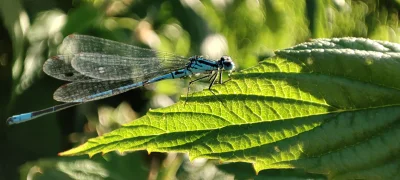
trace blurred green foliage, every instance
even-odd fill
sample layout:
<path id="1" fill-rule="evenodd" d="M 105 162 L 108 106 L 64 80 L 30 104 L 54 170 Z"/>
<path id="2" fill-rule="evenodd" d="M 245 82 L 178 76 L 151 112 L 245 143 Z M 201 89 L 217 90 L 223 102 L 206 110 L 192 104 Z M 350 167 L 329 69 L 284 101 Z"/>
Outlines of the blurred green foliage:
<path id="1" fill-rule="evenodd" d="M 66 35 L 73 33 L 86 34 L 175 53 L 186 56 L 198 54 L 216 58 L 224 54 L 230 55 L 239 66 L 239 70 L 256 65 L 258 61 L 273 55 L 274 50 L 288 47 L 312 38 L 353 36 L 399 42 L 398 13 L 400 6 L 397 0 L 347 0 L 287 0 L 283 1 L 271 0 L 207 0 L 203 1 L 193 0 L 76 0 L 72 1 L 54 0 L 0 0 L 0 15 L 2 23 L 0 41 L 0 77 L 1 81 L 0 118 L 4 120 L 10 115 L 39 109 L 54 105 L 51 94 L 56 88 L 64 83 L 45 76 L 40 69 L 47 57 L 57 54 L 57 46 Z M 176 82 L 169 81 L 156 86 L 155 91 L 146 91 L 140 89 L 115 97 L 88 104 L 13 127 L 7 127 L 1 123 L 0 179 L 23 179 L 27 177 L 41 178 L 36 174 L 46 174 L 49 165 L 54 168 L 56 163 L 75 162 L 66 158 L 56 159 L 56 153 L 81 143 L 89 138 L 116 128 L 125 122 L 111 118 L 113 113 L 130 120 L 145 113 L 150 108 L 163 107 L 176 101 L 186 83 L 176 86 Z M 233 177 L 231 173 L 226 173 L 214 167 L 215 162 L 188 164 L 185 155 L 165 155 L 155 154 L 145 155 L 139 152 L 131 156 L 142 155 L 134 160 L 127 161 L 125 155 L 112 154 L 113 158 L 108 162 L 121 163 L 121 167 L 128 167 L 141 171 L 137 177 L 165 179 L 190 177 L 194 179 L 204 177 L 211 179 Z M 115 170 L 109 165 L 103 165 L 105 171 L 114 176 L 100 176 L 105 179 L 128 179 L 135 175 Z M 132 106 L 96 112 L 96 103 L 116 106 L 124 100 Z M 57 168 L 58 176 L 48 176 L 62 179 L 70 179 L 75 177 Z M 90 160 L 97 164 L 108 163 L 95 158 Z M 38 169 L 37 173 L 30 174 L 33 168 Z M 305 177 L 296 173 L 298 178 Z"/>

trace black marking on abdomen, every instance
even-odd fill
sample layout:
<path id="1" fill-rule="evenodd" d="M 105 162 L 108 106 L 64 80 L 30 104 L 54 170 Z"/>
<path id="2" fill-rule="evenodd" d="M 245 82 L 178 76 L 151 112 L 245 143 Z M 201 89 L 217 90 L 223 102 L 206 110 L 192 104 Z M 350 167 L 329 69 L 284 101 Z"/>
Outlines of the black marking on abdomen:
<path id="1" fill-rule="evenodd" d="M 174 71 L 175 75 L 179 75 L 184 73 L 184 71 L 175 71 L 175 73 Z"/>
<path id="2" fill-rule="evenodd" d="M 49 113 L 54 112 L 60 109 L 65 109 L 79 104 L 83 104 L 80 102 L 70 102 L 62 104 L 49 108 L 48 108 L 41 110 L 33 112 L 32 113 L 32 117 L 34 117 L 38 115 L 45 114 Z"/>

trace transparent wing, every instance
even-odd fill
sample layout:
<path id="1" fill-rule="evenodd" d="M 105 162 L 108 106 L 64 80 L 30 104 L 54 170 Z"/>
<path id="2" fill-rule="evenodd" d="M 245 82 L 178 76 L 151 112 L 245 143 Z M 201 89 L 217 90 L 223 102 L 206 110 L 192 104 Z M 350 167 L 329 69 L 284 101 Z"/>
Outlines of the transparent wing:
<path id="1" fill-rule="evenodd" d="M 188 60 L 184 60 L 185 64 L 179 63 L 173 63 L 177 61 L 162 61 L 157 57 L 127 57 L 116 55 L 103 54 L 91 53 L 82 53 L 76 55 L 71 64 L 74 69 L 85 76 L 91 77 L 96 79 L 109 80 L 121 80 L 134 79 L 137 81 L 143 81 L 157 76 L 166 74 L 171 72 L 175 70 L 184 68 Z"/>
<path id="2" fill-rule="evenodd" d="M 61 55 L 48 59 L 43 68 L 47 74 L 56 78 L 69 81 L 88 81 L 117 80 L 122 80 L 132 78 L 143 80 L 167 73 L 174 70 L 180 69 L 185 67 L 189 60 L 184 57 L 165 52 L 161 52 L 149 49 L 142 48 L 113 41 L 85 35 L 71 35 L 66 37 L 60 47 L 59 52 Z"/>
<path id="3" fill-rule="evenodd" d="M 86 76 L 77 71 L 71 66 L 72 56 L 64 55 L 58 55 L 50 58 L 44 63 L 43 67 L 43 71 L 50 76 L 51 76 L 57 79 L 68 81 L 91 82 L 89 81 L 100 81 L 88 76 Z"/>
<path id="4" fill-rule="evenodd" d="M 90 82 L 75 82 L 69 83 L 58 88 L 54 93 L 53 98 L 58 101 L 65 102 L 74 102 L 78 100 L 83 100 L 83 102 L 101 99 L 125 92 L 140 86 L 132 87 L 131 89 L 127 89 L 121 90 L 120 87 L 135 83 L 131 80 L 127 80 L 125 81 L 112 81 Z M 90 96 L 101 93 L 101 95 L 94 98 L 89 98 Z M 104 93 L 103 92 L 112 91 L 109 93 Z"/>
<path id="5" fill-rule="evenodd" d="M 171 57 L 181 58 L 183 57 L 175 55 L 172 53 L 155 51 L 155 50 L 143 48 L 114 41 L 96 37 L 85 35 L 81 35 L 73 34 L 64 38 L 64 39 L 59 49 L 59 54 L 78 54 L 83 52 L 88 53 L 114 54 L 117 55 L 131 57 L 160 57 L 164 56 L 166 57 L 170 57 L 169 59 L 175 59 Z"/>

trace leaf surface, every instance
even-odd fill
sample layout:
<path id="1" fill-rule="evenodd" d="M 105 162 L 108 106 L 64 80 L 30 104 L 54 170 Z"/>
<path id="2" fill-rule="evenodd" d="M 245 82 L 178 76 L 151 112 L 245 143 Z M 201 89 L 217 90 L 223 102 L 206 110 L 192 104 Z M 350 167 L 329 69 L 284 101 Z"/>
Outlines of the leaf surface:
<path id="1" fill-rule="evenodd" d="M 276 56 L 268 59 L 254 67 L 234 74 L 232 80 L 222 85 L 213 86 L 214 95 L 207 90 L 192 95 L 185 106 L 183 101 L 167 108 L 152 110 L 145 116 L 117 130 L 100 137 L 92 139 L 77 148 L 61 153 L 61 155 L 72 155 L 104 153 L 112 151 L 132 151 L 145 149 L 150 152 L 187 152 L 193 158 L 202 157 L 224 161 L 252 163 L 256 171 L 271 169 L 301 168 L 307 172 L 325 174 L 332 178 L 365 178 L 380 177 L 389 178 L 398 175 L 395 169 L 399 168 L 398 155 L 400 148 L 400 122 L 400 45 L 392 43 L 358 38 L 337 38 L 335 39 L 319 39 L 275 52 Z M 392 171 L 381 171 L 377 169 L 392 166 Z"/>

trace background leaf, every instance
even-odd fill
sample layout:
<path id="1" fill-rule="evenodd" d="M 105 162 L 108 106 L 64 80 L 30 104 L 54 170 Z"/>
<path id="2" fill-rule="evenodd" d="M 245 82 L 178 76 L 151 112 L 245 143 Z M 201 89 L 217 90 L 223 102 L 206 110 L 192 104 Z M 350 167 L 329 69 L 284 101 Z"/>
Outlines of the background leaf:
<path id="1" fill-rule="evenodd" d="M 60 180 L 65 179 L 128 179 L 131 177 L 135 177 L 139 179 L 146 179 L 149 170 L 143 167 L 133 168 L 135 162 L 139 162 L 143 163 L 143 159 L 139 155 L 134 153 L 122 156 L 120 156 L 115 153 L 110 153 L 102 157 L 100 156 L 89 159 L 78 157 L 64 157 L 57 159 L 47 159 L 25 164 L 22 168 L 22 171 L 26 173 L 25 176 L 31 179 L 36 179 L 47 180 L 56 179 Z"/>
<path id="2" fill-rule="evenodd" d="M 398 88 L 400 80 L 400 45 L 391 43 L 358 38 L 343 38 L 339 39 L 319 39 L 277 52 L 277 56 L 269 59 L 254 67 L 235 74 L 232 80 L 223 85 L 214 86 L 217 95 L 213 96 L 211 92 L 205 91 L 190 96 L 187 105 L 182 101 L 170 107 L 151 111 L 145 116 L 101 137 L 89 140 L 86 144 L 60 154 L 71 155 L 105 153 L 111 151 L 128 151 L 145 149 L 150 152 L 188 152 L 191 158 L 203 157 L 225 161 L 253 163 L 256 171 L 280 168 L 300 168 L 308 172 L 325 174 L 331 177 L 368 178 L 372 176 L 358 171 L 393 164 L 393 158 L 400 147 L 400 143 L 396 140 L 400 135 L 398 120 L 400 116 L 400 92 Z M 375 176 L 387 178 L 393 176 L 395 172 L 376 171 Z M 371 164 L 379 165 L 371 168 Z"/>

